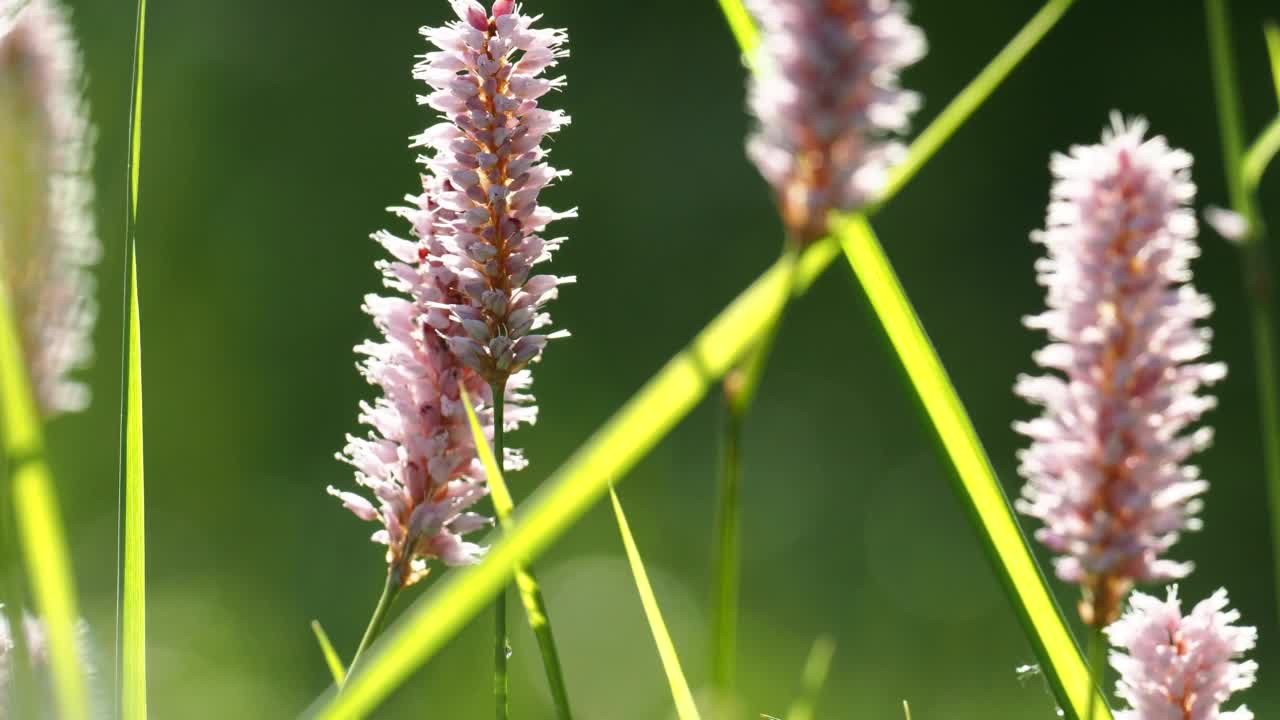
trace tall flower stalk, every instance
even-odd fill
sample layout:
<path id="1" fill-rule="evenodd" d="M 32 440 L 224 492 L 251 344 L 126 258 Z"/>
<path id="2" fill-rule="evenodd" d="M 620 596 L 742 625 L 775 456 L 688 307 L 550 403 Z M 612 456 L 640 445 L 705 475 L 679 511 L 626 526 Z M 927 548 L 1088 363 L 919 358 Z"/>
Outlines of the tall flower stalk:
<path id="1" fill-rule="evenodd" d="M 1238 236 L 1233 239 L 1240 245 L 1244 285 L 1250 308 L 1263 463 L 1270 501 L 1276 588 L 1280 591 L 1280 340 L 1274 283 L 1265 227 L 1257 201 L 1256 189 L 1246 177 L 1242 102 L 1237 81 L 1230 23 L 1226 0 L 1206 0 L 1206 28 L 1216 99 L 1225 172 L 1231 208 L 1240 221 Z"/>
<path id="2" fill-rule="evenodd" d="M 1163 137 L 1146 138 L 1146 122 L 1114 116 L 1099 145 L 1073 147 L 1069 155 L 1055 155 L 1050 166 L 1055 177 L 1045 230 L 1032 235 L 1049 253 L 1037 265 L 1039 282 L 1047 288 L 1048 311 L 1025 320 L 1029 327 L 1046 331 L 1052 341 L 1034 357 L 1051 374 L 1018 378 L 1016 392 L 1045 410 L 1039 419 L 1015 424 L 1033 443 L 1020 454 L 1020 473 L 1027 479 L 1018 508 L 1045 523 L 1035 536 L 1058 554 L 1054 564 L 1058 577 L 1082 587 L 1081 616 L 1088 625 L 1103 627 L 1118 617 L 1123 598 L 1135 582 L 1161 582 L 1186 576 L 1192 565 L 1163 557 L 1183 530 L 1198 529 L 1199 496 L 1209 487 L 1188 459 L 1211 442 L 1210 428 L 1187 429 L 1216 403 L 1200 389 L 1224 377 L 1225 365 L 1202 361 L 1209 350 L 1210 330 L 1197 325 L 1212 313 L 1211 301 L 1191 286 L 1190 260 L 1198 256 L 1189 153 L 1169 148 Z"/>
<path id="3" fill-rule="evenodd" d="M 857 209 L 873 201 L 886 183 L 888 169 L 905 155 L 905 147 L 893 135 L 907 131 L 911 114 L 920 106 L 919 96 L 898 86 L 898 72 L 922 58 L 926 47 L 922 31 L 906 20 L 906 5 L 888 0 L 747 0 L 747 9 L 760 26 L 760 46 L 752 57 L 754 72 L 749 83 L 748 104 L 757 124 L 747 141 L 747 154 L 770 186 L 787 233 L 782 252 L 791 269 L 784 302 L 762 339 L 742 364 L 728 374 L 722 386 L 725 403 L 717 522 L 712 644 L 712 682 L 724 697 L 732 691 L 739 587 L 739 500 L 742 466 L 742 433 L 783 315 L 795 290 L 796 253 L 828 233 L 827 218 L 834 211 Z"/>
<path id="4" fill-rule="evenodd" d="M 564 84 L 561 77 L 544 77 L 566 55 L 564 30 L 534 28 L 536 19 L 509 0 L 496 0 L 490 9 L 470 0 L 452 0 L 457 20 L 421 32 L 438 49 L 423 56 L 413 74 L 433 90 L 419 100 L 442 114 L 442 121 L 414 138 L 413 146 L 425 148 L 423 194 L 411 197 L 412 207 L 396 210 L 412 223 L 414 240 L 403 240 L 387 233 L 375 235 L 395 259 L 380 264 L 389 286 L 403 294 L 395 298 L 368 297 L 365 305 L 386 339 L 357 348 L 367 356 L 361 370 L 384 394 L 361 418 L 376 429 L 369 439 L 351 438 L 342 457 L 357 467 L 357 481 L 375 490 L 381 509 L 359 495 L 333 490 L 356 515 L 384 524 L 374 539 L 388 544 L 389 588 L 411 584 L 426 572 L 426 560 L 437 558 L 450 565 L 477 562 L 484 550 L 460 537 L 489 523 L 489 519 L 464 511 L 488 491 L 458 391 L 461 386 L 478 403 L 477 416 L 508 471 L 525 466 L 521 452 L 505 447 L 504 434 L 536 419 L 527 366 L 539 359 L 549 339 L 565 336 L 566 332 L 539 332 L 551 323 L 544 307 L 571 278 L 532 273 L 535 266 L 549 260 L 564 238 L 543 238 L 544 229 L 554 220 L 575 215 L 575 211 L 558 212 L 539 204 L 540 190 L 569 173 L 546 164 L 543 140 L 570 121 L 562 111 L 540 108 L 539 98 Z M 496 605 L 495 688 L 499 717 L 507 716 L 505 596 Z"/>

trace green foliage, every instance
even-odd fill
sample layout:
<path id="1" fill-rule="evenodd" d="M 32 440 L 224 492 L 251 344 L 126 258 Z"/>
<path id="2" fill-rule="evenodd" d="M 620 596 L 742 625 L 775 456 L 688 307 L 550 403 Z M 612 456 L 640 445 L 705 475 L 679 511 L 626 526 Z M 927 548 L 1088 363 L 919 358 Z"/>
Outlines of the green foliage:
<path id="1" fill-rule="evenodd" d="M 121 640 L 120 705 L 123 720 L 144 720 L 147 716 L 146 631 L 145 514 L 141 347 L 141 336 L 136 251 L 136 229 L 140 170 L 142 99 L 146 2 L 139 0 L 134 55 L 134 81 L 132 94 L 128 192 L 129 196 L 126 232 L 129 244 L 128 261 L 128 332 L 126 370 L 127 376 L 123 480 L 123 551 L 119 629 Z"/>
<path id="2" fill-rule="evenodd" d="M 645 614 L 655 641 L 671 691 L 679 720 L 699 720 L 699 714 L 687 681 L 684 675 L 673 643 L 664 621 L 645 568 L 616 491 L 610 486 L 610 498 L 619 530 Z"/>
<path id="3" fill-rule="evenodd" d="M 0 410 L 3 414 L 4 450 L 7 461 L 13 505 L 28 580 L 32 590 L 36 612 L 45 624 L 54 691 L 60 717 L 66 720 L 84 720 L 89 716 L 84 672 L 79 652 L 78 611 L 65 534 L 45 453 L 41 421 L 31 390 L 18 332 L 7 288 L 0 287 Z M 9 600 L 15 607 L 21 604 L 21 597 Z"/>
<path id="4" fill-rule="evenodd" d="M 311 626 L 327 666 L 337 686 L 342 686 L 346 673 L 346 669 L 341 659 L 330 640 L 319 620 L 312 620 Z"/>
<path id="5" fill-rule="evenodd" d="M 865 218 L 857 217 L 837 223 L 836 230 L 847 258 L 908 375 L 956 471 L 958 493 L 965 505 L 1043 668 L 1045 675 L 1068 718 L 1086 718 L 1092 692 L 1089 669 L 1051 594 L 965 410 L 878 241 Z M 1103 699 L 1094 719 L 1111 718 Z"/>
<path id="6" fill-rule="evenodd" d="M 835 643 L 831 637 L 825 635 L 817 637 L 811 649 L 803 669 L 801 692 L 787 713 L 787 720 L 814 720 L 819 697 L 827 677 L 835 650 Z"/>

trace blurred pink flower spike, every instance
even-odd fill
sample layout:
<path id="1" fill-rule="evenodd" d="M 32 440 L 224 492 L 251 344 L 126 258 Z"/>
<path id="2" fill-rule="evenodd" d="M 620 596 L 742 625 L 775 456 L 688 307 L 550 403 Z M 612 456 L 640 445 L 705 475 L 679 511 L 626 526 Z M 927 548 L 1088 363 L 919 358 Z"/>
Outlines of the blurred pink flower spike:
<path id="1" fill-rule="evenodd" d="M 787 230 L 794 242 L 807 243 L 824 235 L 830 211 L 855 209 L 875 199 L 884 185 L 889 169 L 905 155 L 905 148 L 890 137 L 908 131 L 910 116 L 920 107 L 919 95 L 899 88 L 898 72 L 922 58 L 927 48 L 922 31 L 906 20 L 906 5 L 889 0 L 852 0 L 836 3 L 825 0 L 748 0 L 747 4 L 761 27 L 761 43 L 749 89 L 749 106 L 758 123 L 747 144 L 748 155 L 772 188 Z"/>
<path id="2" fill-rule="evenodd" d="M 1254 661 L 1239 661 L 1243 655 L 1254 648 L 1257 638 L 1256 628 L 1238 626 L 1239 612 L 1228 609 L 1227 591 L 1223 588 L 1199 603 L 1184 617 L 1181 612 L 1181 604 L 1175 587 L 1169 589 L 1167 599 L 1163 601 L 1140 592 L 1132 593 L 1129 610 L 1105 631 L 1110 643 L 1121 650 L 1111 653 L 1110 663 L 1120 673 L 1115 695 L 1127 703 L 1130 709 L 1115 712 L 1116 720 L 1250 720 L 1255 716 L 1244 706 L 1229 711 L 1221 709 L 1233 693 L 1253 686 L 1258 666 Z"/>
<path id="3" fill-rule="evenodd" d="M 102 256 L 93 214 L 92 153 L 95 138 L 86 103 L 81 58 L 66 11 L 56 0 L 0 0 L 0 127 L 11 144 L 0 144 L 0 265 L 22 335 L 23 350 L 37 403 L 45 417 L 82 410 L 90 401 L 89 387 L 69 376 L 92 360 L 92 332 L 96 317 L 94 279 L 89 270 Z"/>
<path id="4" fill-rule="evenodd" d="M 1199 391 L 1225 375 L 1225 365 L 1200 361 L 1209 351 L 1210 331 L 1196 324 L 1211 315 L 1212 303 L 1191 286 L 1190 260 L 1198 256 L 1189 153 L 1169 148 L 1163 137 L 1145 138 L 1146 122 L 1114 116 L 1099 145 L 1079 146 L 1052 158 L 1053 183 L 1045 230 L 1031 236 L 1047 248 L 1048 257 L 1037 262 L 1038 280 L 1047 290 L 1047 311 L 1026 320 L 1027 327 L 1044 330 L 1052 341 L 1033 357 L 1050 374 L 1018 378 L 1015 392 L 1044 409 L 1040 418 L 1014 425 L 1033 442 L 1020 455 L 1020 473 L 1027 479 L 1017 509 L 1044 522 L 1036 537 L 1056 553 L 1055 569 L 1060 579 L 1082 585 L 1081 614 L 1087 624 L 1103 627 L 1118 616 L 1123 598 L 1135 582 L 1158 582 L 1185 576 L 1192 566 L 1162 557 L 1184 530 L 1198 529 L 1199 497 L 1208 487 L 1188 458 L 1211 442 L 1210 428 L 1187 431 L 1216 402 Z"/>

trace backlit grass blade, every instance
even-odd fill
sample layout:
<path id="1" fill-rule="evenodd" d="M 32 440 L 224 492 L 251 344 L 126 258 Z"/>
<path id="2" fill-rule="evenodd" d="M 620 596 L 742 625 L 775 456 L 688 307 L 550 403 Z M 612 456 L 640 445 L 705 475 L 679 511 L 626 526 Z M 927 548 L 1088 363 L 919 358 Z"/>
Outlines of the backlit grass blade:
<path id="1" fill-rule="evenodd" d="M 749 58 L 754 51 L 759 41 L 759 33 L 748 11 L 741 0 L 719 0 L 722 11 L 739 46 L 745 57 Z"/>
<path id="2" fill-rule="evenodd" d="M 831 637 L 823 635 L 817 638 L 811 649 L 803 669 L 801 692 L 787 714 L 787 720 L 814 720 L 818 700 L 827 677 L 835 650 L 835 644 Z"/>
<path id="3" fill-rule="evenodd" d="M 1266 22 L 1264 26 L 1264 36 L 1266 43 L 1271 71 L 1277 99 L 1280 103 L 1280 24 L 1273 22 Z"/>
<path id="4" fill-rule="evenodd" d="M 710 386 L 756 343 L 784 303 L 789 280 L 789 271 L 780 260 L 719 314 L 690 345 L 678 353 L 617 412 L 516 512 L 515 529 L 492 546 L 483 564 L 452 573 L 430 588 L 374 646 L 368 663 L 350 677 L 340 696 L 331 688 L 310 707 L 309 715 L 326 718 L 357 718 L 366 716 L 386 695 L 432 655 L 507 584 L 516 566 L 537 556 L 593 504 L 614 480 L 618 480 L 696 405 Z M 935 120 L 955 126 L 967 118 L 1049 30 L 1071 0 L 1056 0 L 1041 10 Z M 816 277 L 827 268 L 839 250 L 830 237 L 812 245 L 802 257 L 794 291 L 802 295 Z M 918 169 L 942 144 L 936 139 L 925 145 L 913 145 L 907 153 Z"/>
<path id="5" fill-rule="evenodd" d="M 500 533 L 481 564 L 449 573 L 431 587 L 371 649 L 369 661 L 349 677 L 341 695 L 331 691 L 319 699 L 311 711 L 315 717 L 344 719 L 364 717 L 415 668 L 428 659 L 511 579 L 514 569 L 540 554 L 637 462 L 698 403 L 711 385 L 758 340 L 784 301 L 790 271 L 780 260 L 716 317 L 689 345 L 675 356 L 514 513 L 511 532 Z M 832 240 L 815 243 L 802 258 L 796 288 L 803 291 L 833 259 L 838 250 Z"/>
<path id="6" fill-rule="evenodd" d="M 876 236 L 865 218 L 857 217 L 837 223 L 836 228 L 844 253 L 864 290 L 928 415 L 955 470 L 959 492 L 1041 664 L 1042 669 L 1068 719 L 1085 719 L 1092 689 L 1089 668 L 1069 630 L 1022 533 L 971 422 Z M 1095 720 L 1111 720 L 1105 701 L 1100 695 Z"/>
<path id="7" fill-rule="evenodd" d="M 84 671 L 80 661 L 75 592 L 63 526 L 45 453 L 40 416 L 32 394 L 7 288 L 0 287 L 0 409 L 3 413 L 4 448 L 12 485 L 13 505 L 28 583 L 31 589 L 37 614 L 45 624 L 54 693 L 61 717 L 65 720 L 85 720 L 89 715 Z M 18 605 L 22 599 L 5 600 Z"/>
<path id="8" fill-rule="evenodd" d="M 572 716 L 563 671 L 545 603 L 538 583 L 532 571 L 525 567 L 517 567 L 514 575 L 528 621 L 537 641 L 558 716 L 562 720 L 571 720 Z M 472 402 L 464 386 L 459 387 L 479 457 L 485 469 L 491 497 L 499 522 L 504 530 L 509 531 L 511 527 L 510 516 L 514 509 L 514 503 L 492 449 L 476 416 Z"/>
<path id="9" fill-rule="evenodd" d="M 137 9 L 132 98 L 131 102 L 126 224 L 127 250 L 127 319 L 125 413 L 123 447 L 122 487 L 123 505 L 121 536 L 122 550 L 118 627 L 119 641 L 119 707 L 123 720 L 144 720 L 147 716 L 146 643 L 145 508 L 141 344 L 141 335 L 136 247 L 136 230 L 140 172 L 142 101 L 146 2 L 139 0 Z"/>
<path id="10" fill-rule="evenodd" d="M 346 669 L 340 657 L 331 642 L 327 634 L 318 620 L 312 620 L 311 626 L 327 666 L 337 686 L 341 687 L 346 674 Z"/>
<path id="11" fill-rule="evenodd" d="M 1246 187 L 1251 192 L 1256 190 L 1265 171 L 1280 149 L 1280 113 L 1270 123 L 1245 154 L 1242 170 Z"/>
<path id="12" fill-rule="evenodd" d="M 655 641 L 672 694 L 679 720 L 699 720 L 699 714 L 687 681 L 684 675 L 673 643 L 664 621 L 642 560 L 616 491 L 610 486 L 610 497 L 620 533 L 645 614 Z"/>

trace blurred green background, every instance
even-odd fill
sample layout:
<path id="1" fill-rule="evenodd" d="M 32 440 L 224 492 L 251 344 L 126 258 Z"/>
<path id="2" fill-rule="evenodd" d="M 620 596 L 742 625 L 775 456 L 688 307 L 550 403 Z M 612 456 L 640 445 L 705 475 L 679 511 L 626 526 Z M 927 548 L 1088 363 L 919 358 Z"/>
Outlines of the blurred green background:
<path id="1" fill-rule="evenodd" d="M 356 375 L 351 347 L 373 331 L 360 298 L 379 287 L 372 230 L 405 228 L 383 210 L 415 189 L 416 169 L 406 138 L 432 121 L 409 69 L 426 46 L 416 30 L 450 16 L 445 0 L 271 2 L 167 0 L 149 8 L 139 251 L 145 376 L 151 710 L 155 718 L 288 718 L 304 708 L 330 681 L 307 624 L 318 617 L 348 657 L 379 593 L 384 564 L 364 525 L 323 492 L 326 485 L 351 486 L 351 471 L 333 458 L 371 389 Z M 907 698 L 917 719 L 1053 718 L 1044 681 L 1014 673 L 1035 660 L 951 489 L 950 471 L 860 291 L 838 263 L 790 313 L 747 433 L 740 675 L 744 718 L 785 713 L 813 638 L 829 632 L 839 645 L 820 717 L 895 718 Z M 777 255 L 781 231 L 764 184 L 743 156 L 745 71 L 713 0 L 526 0 L 572 36 L 566 91 L 549 99 L 575 120 L 556 140 L 552 159 L 575 175 L 548 193 L 554 207 L 581 206 L 553 269 L 580 277 L 552 311 L 574 338 L 554 344 L 535 373 L 542 422 L 512 437 L 533 465 L 509 481 L 525 496 L 657 368 Z M 1011 422 L 1034 414 L 1010 389 L 1042 340 L 1019 323 L 1043 304 L 1031 267 L 1040 250 L 1026 236 L 1043 222 L 1050 152 L 1096 139 L 1111 109 L 1148 115 L 1155 129 L 1195 155 L 1200 204 L 1226 204 L 1200 3 L 1081 1 L 986 105 L 874 221 L 1011 494 L 1018 489 Z M 125 156 L 133 4 L 73 0 L 98 128 L 99 219 L 108 254 L 99 271 L 102 308 L 92 410 L 56 422 L 49 433 L 85 611 L 108 659 L 114 608 Z M 1196 283 L 1217 301 L 1215 355 L 1232 367 L 1211 420 L 1219 440 L 1200 460 L 1212 486 L 1201 532 L 1185 538 L 1174 555 L 1198 562 L 1183 594 L 1194 601 L 1225 584 L 1247 620 L 1261 628 L 1259 687 L 1242 696 L 1261 718 L 1280 713 L 1280 657 L 1246 313 L 1236 250 L 1206 229 Z M 666 719 L 674 714 L 608 507 L 598 506 L 539 563 L 576 710 L 582 720 Z M 705 684 L 718 407 L 708 400 L 629 476 L 620 489 L 692 683 Z M 903 79 L 925 96 L 922 128 L 1034 12 L 1037 3 L 916 1 L 911 18 L 927 32 L 931 53 Z M 486 613 L 395 695 L 378 718 L 490 716 L 490 619 Z M 1250 135 L 1276 113 L 1260 30 L 1268 2 L 1233 3 Z M 513 662 L 514 717 L 552 717 L 534 644 L 520 620 Z M 1263 180 L 1263 211 L 1280 227 L 1280 168 Z M 1074 591 L 1053 583 L 1073 618 Z"/>

